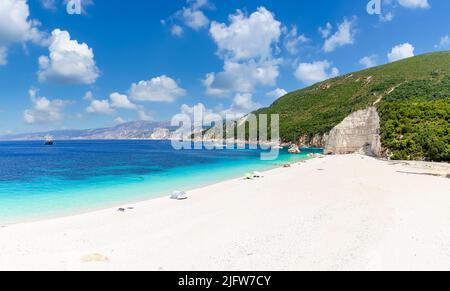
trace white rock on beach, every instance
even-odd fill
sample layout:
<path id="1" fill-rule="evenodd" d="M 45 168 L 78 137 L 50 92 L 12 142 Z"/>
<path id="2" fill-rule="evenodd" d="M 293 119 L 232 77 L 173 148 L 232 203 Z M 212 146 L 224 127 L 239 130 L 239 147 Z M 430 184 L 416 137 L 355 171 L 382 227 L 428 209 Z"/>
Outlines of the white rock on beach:
<path id="1" fill-rule="evenodd" d="M 186 192 L 182 191 L 175 191 L 171 194 L 170 198 L 174 200 L 186 200 L 188 197 Z"/>
<path id="2" fill-rule="evenodd" d="M 288 150 L 289 153 L 292 154 L 299 154 L 301 153 L 300 148 L 296 145 L 291 145 L 289 149 Z"/>

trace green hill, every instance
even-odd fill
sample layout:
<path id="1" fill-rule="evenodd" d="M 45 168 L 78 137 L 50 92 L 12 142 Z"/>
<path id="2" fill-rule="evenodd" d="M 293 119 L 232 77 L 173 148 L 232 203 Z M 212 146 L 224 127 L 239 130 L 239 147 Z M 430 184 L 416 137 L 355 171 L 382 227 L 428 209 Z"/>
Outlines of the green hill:
<path id="1" fill-rule="evenodd" d="M 438 161 L 450 161 L 450 51 L 427 54 L 415 57 L 331 79 L 301 90 L 290 93 L 279 99 L 268 108 L 258 110 L 256 114 L 280 114 L 280 131 L 281 139 L 285 142 L 298 142 L 301 137 L 327 133 L 352 113 L 376 104 L 382 120 L 381 127 L 382 144 L 384 148 L 389 150 L 392 159 L 424 159 Z"/>

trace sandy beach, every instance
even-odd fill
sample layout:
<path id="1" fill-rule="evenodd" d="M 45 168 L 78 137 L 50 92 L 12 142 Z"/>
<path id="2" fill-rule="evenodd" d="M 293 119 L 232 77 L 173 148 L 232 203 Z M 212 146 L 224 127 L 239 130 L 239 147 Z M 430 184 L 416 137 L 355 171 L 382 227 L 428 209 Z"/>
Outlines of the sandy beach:
<path id="1" fill-rule="evenodd" d="M 357 155 L 323 157 L 266 172 L 263 178 L 252 180 L 236 179 L 188 192 L 189 200 L 179 201 L 163 198 L 122 206 L 126 212 L 117 211 L 119 207 L 73 216 L 0 227 L 0 270 L 450 270 L 450 179 L 445 177 L 449 169 L 448 165 L 430 165 L 387 162 Z"/>

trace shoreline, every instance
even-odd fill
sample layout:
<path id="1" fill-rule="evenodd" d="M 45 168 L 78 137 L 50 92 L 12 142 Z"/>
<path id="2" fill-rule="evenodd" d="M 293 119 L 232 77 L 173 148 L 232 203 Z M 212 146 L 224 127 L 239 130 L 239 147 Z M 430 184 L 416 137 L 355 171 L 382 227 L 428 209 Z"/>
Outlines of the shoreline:
<path id="1" fill-rule="evenodd" d="M 413 174 L 418 168 L 358 155 L 328 156 L 295 163 L 289 168 L 277 168 L 263 172 L 264 178 L 252 180 L 234 179 L 188 191 L 189 200 L 179 201 L 163 197 L 134 203 L 122 204 L 124 208 L 135 207 L 120 213 L 115 207 L 76 215 L 10 225 L 0 229 L 0 269 L 11 270 L 251 270 L 394 270 L 402 269 L 421 270 L 450 270 L 450 249 L 447 245 L 450 234 L 448 227 L 450 198 L 448 192 L 450 180 L 443 177 Z M 445 163 L 444 169 L 450 169 Z"/>
<path id="2" fill-rule="evenodd" d="M 61 212 L 60 214 L 51 215 L 32 218 L 17 219 L 17 221 L 10 222 L 0 223 L 0 228 L 10 227 L 11 226 L 29 223 L 34 223 L 42 221 L 55 220 L 67 217 L 72 217 L 86 214 L 93 213 L 100 211 L 111 210 L 116 209 L 117 212 L 119 208 L 128 208 L 130 204 L 137 204 L 162 199 L 170 199 L 169 197 L 171 193 L 161 193 L 151 198 L 144 198 L 122 203 L 111 203 L 111 205 L 105 206 L 93 207 L 89 209 L 86 209 L 75 212 L 69 211 L 66 213 Z M 198 191 L 216 185 L 222 184 L 227 182 L 243 180 L 245 173 L 242 173 L 242 177 L 231 178 L 216 182 L 211 181 L 210 183 L 206 183 L 202 186 L 192 186 L 192 188 L 180 189 L 187 192 Z M 282 168 L 286 164 L 294 165 L 300 163 L 313 159 L 318 157 L 306 157 L 295 161 L 281 163 L 270 168 L 271 169 L 260 171 L 264 174 L 271 171 Z"/>

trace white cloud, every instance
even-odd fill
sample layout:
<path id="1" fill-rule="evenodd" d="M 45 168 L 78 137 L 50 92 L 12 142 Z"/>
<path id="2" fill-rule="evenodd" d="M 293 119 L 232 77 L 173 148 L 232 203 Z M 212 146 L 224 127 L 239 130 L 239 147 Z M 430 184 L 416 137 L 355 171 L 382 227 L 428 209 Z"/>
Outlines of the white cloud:
<path id="1" fill-rule="evenodd" d="M 431 7 L 430 6 L 430 3 L 429 5 L 428 0 L 398 0 L 399 4 L 404 7 L 412 9 L 422 8 L 422 9 Z"/>
<path id="2" fill-rule="evenodd" d="M 281 23 L 275 19 L 273 14 L 265 8 L 261 7 L 249 16 L 244 15 L 242 11 L 238 10 L 236 14 L 228 16 L 231 24 L 227 25 L 223 23 L 212 22 L 210 30 L 210 34 L 217 45 L 219 50 L 219 54 L 226 58 L 238 61 L 252 58 L 259 59 L 267 59 L 272 57 L 273 45 L 277 43 L 281 35 Z"/>
<path id="3" fill-rule="evenodd" d="M 242 110 L 248 112 L 259 108 L 260 104 L 253 102 L 252 95 L 252 94 L 247 93 L 245 94 L 236 94 L 233 100 L 232 109 L 238 110 Z"/>
<path id="4" fill-rule="evenodd" d="M 191 28 L 195 30 L 199 30 L 207 27 L 210 23 L 209 19 L 201 9 L 212 9 L 214 6 L 207 0 L 187 0 L 187 6 L 178 11 L 173 15 L 166 20 L 161 20 L 162 25 L 166 25 L 167 21 L 173 22 L 174 21 L 180 21 L 186 26 Z M 178 37 L 182 35 L 183 29 L 180 25 L 174 24 L 171 28 L 172 35 Z"/>
<path id="5" fill-rule="evenodd" d="M 56 9 L 57 1 L 55 0 L 40 0 L 42 7 L 48 10 L 52 10 Z"/>
<path id="6" fill-rule="evenodd" d="M 152 116 L 148 113 L 143 110 L 144 109 L 140 109 L 139 111 L 138 109 L 138 116 L 139 120 L 144 121 L 151 121 L 153 120 L 153 116 Z"/>
<path id="7" fill-rule="evenodd" d="M 218 86 L 221 83 L 217 84 L 216 81 L 216 73 L 208 73 L 202 81 L 202 83 L 206 89 L 206 94 L 210 96 L 222 96 L 226 95 L 229 91 L 230 87 Z"/>
<path id="8" fill-rule="evenodd" d="M 171 33 L 173 36 L 180 37 L 183 35 L 183 31 L 184 32 L 182 27 L 178 25 L 174 24 L 176 25 L 173 25 L 171 29 Z"/>
<path id="9" fill-rule="evenodd" d="M 41 34 L 38 30 L 39 21 L 29 19 L 30 14 L 27 0 L 2 0 L 0 3 L 0 45 L 7 45 L 13 43 L 19 43 L 28 41 L 39 40 L 35 38 Z"/>
<path id="10" fill-rule="evenodd" d="M 63 117 L 63 109 L 70 103 L 59 99 L 50 100 L 45 97 L 38 96 L 38 91 L 33 89 L 29 89 L 29 95 L 30 99 L 33 104 L 33 108 L 25 111 L 23 115 L 23 118 L 26 123 L 31 124 L 40 123 L 57 122 L 61 121 Z"/>
<path id="11" fill-rule="evenodd" d="M 94 114 L 102 114 L 109 115 L 115 113 L 115 111 L 111 106 L 108 100 L 92 100 L 89 106 L 89 107 L 86 108 L 86 112 Z"/>
<path id="12" fill-rule="evenodd" d="M 276 84 L 276 81 L 279 75 L 279 60 L 274 60 L 258 63 L 253 60 L 250 60 L 246 62 L 235 62 L 226 60 L 224 64 L 224 71 L 217 73 L 212 73 L 208 74 L 203 82 L 209 95 L 221 95 L 234 92 L 247 93 L 252 92 L 257 85 L 272 86 Z"/>
<path id="13" fill-rule="evenodd" d="M 267 93 L 266 92 L 266 96 L 271 97 L 275 99 L 277 99 L 284 96 L 288 93 L 287 91 L 281 88 L 278 88 L 274 90 Z"/>
<path id="14" fill-rule="evenodd" d="M 209 114 L 213 113 L 213 111 L 206 108 L 206 106 L 202 103 L 197 103 L 196 105 L 190 106 L 186 104 L 181 105 L 180 109 L 181 113 L 182 114 L 187 115 L 191 117 L 193 117 L 196 112 L 201 112 L 204 114 Z"/>
<path id="15" fill-rule="evenodd" d="M 448 35 L 441 37 L 441 38 L 438 44 L 434 46 L 437 48 L 446 48 L 450 47 L 450 39 L 449 35 Z"/>
<path id="16" fill-rule="evenodd" d="M 139 120 L 148 121 L 153 120 L 153 118 L 150 114 L 146 113 L 144 107 L 140 105 L 135 104 L 130 101 L 127 95 L 122 94 L 115 92 L 109 95 L 109 99 L 103 100 L 94 100 L 90 91 L 85 94 L 89 97 L 83 99 L 90 101 L 90 105 L 86 108 L 86 112 L 93 114 L 110 115 L 115 114 L 119 109 L 134 110 L 137 114 Z M 114 121 L 119 124 L 125 122 L 120 116 Z"/>
<path id="17" fill-rule="evenodd" d="M 62 0 L 64 1 L 56 0 L 39 0 L 43 8 L 49 10 L 55 10 L 60 3 L 58 2 L 61 2 L 62 4 L 66 4 L 71 0 Z M 86 13 L 86 7 L 94 4 L 94 1 L 92 0 L 78 0 L 80 1 L 82 13 Z M 60 6 L 63 7 L 63 5 Z"/>
<path id="18" fill-rule="evenodd" d="M 428 1 L 429 0 L 382 0 L 383 2 L 383 6 L 382 13 L 379 17 L 380 21 L 383 22 L 388 22 L 392 21 L 395 17 L 396 12 L 394 11 L 400 6 L 409 9 L 424 9 L 429 8 L 431 7 Z"/>
<path id="19" fill-rule="evenodd" d="M 126 122 L 123 118 L 119 116 L 120 117 L 115 118 L 114 121 L 115 123 L 119 125 L 120 124 L 122 124 Z"/>
<path id="20" fill-rule="evenodd" d="M 0 66 L 8 64 L 7 63 L 7 48 L 3 46 L 0 46 Z"/>
<path id="21" fill-rule="evenodd" d="M 304 34 L 299 35 L 297 26 L 293 26 L 292 28 L 287 34 L 284 41 L 284 45 L 288 52 L 292 54 L 293 55 L 297 54 L 299 51 L 299 46 L 300 44 L 304 44 L 310 41 Z"/>
<path id="22" fill-rule="evenodd" d="M 347 45 L 353 44 L 355 40 L 354 38 L 356 33 L 355 28 L 356 22 L 356 18 L 352 18 L 354 19 L 350 20 L 345 19 L 339 26 L 337 31 L 333 35 L 326 39 L 323 48 L 325 52 L 333 52 L 336 48 L 341 47 Z"/>
<path id="23" fill-rule="evenodd" d="M 130 96 L 133 100 L 140 101 L 165 102 L 173 102 L 177 97 L 186 96 L 186 91 L 182 88 L 180 88 L 176 81 L 169 77 L 164 75 L 154 78 L 148 81 L 141 81 L 138 83 L 133 83 L 130 90 Z"/>
<path id="24" fill-rule="evenodd" d="M 207 27 L 208 26 L 210 21 L 202 11 L 193 9 L 192 7 L 187 7 L 189 8 L 184 8 L 181 13 L 181 15 L 186 25 L 196 30 Z"/>
<path id="25" fill-rule="evenodd" d="M 395 17 L 395 15 L 393 11 L 390 11 L 380 15 L 380 17 L 379 17 L 381 22 L 388 22 L 392 21 Z"/>
<path id="26" fill-rule="evenodd" d="M 414 51 L 415 49 L 412 45 L 408 43 L 403 43 L 405 44 L 398 45 L 393 48 L 392 49 L 390 53 L 388 53 L 388 58 L 389 62 L 393 62 L 414 56 Z"/>
<path id="27" fill-rule="evenodd" d="M 202 103 L 197 103 L 196 105 L 190 106 L 186 104 L 181 105 L 180 110 L 180 114 L 188 116 L 191 120 L 191 121 L 195 127 L 200 126 L 201 126 L 212 121 L 216 118 L 219 113 L 219 112 L 209 109 Z"/>
<path id="28" fill-rule="evenodd" d="M 63 83 L 78 84 L 93 84 L 99 76 L 99 71 L 95 63 L 93 50 L 85 43 L 80 44 L 75 40 L 71 40 L 70 34 L 66 31 L 62 31 L 57 29 L 52 32 L 51 43 L 49 47 L 49 57 L 45 56 L 41 56 L 39 59 L 39 80 L 42 82 Z"/>
<path id="29" fill-rule="evenodd" d="M 111 107 L 119 109 L 119 108 L 126 109 L 136 109 L 137 107 L 137 105 L 133 104 L 128 98 L 128 96 L 115 92 L 110 95 Z"/>
<path id="30" fill-rule="evenodd" d="M 264 7 L 260 7 L 253 13 L 247 16 L 243 12 L 238 10 L 235 14 L 229 16 L 229 24 L 213 22 L 210 29 L 210 33 L 218 48 L 218 54 L 224 61 L 223 71 L 218 73 L 209 73 L 203 82 L 209 95 L 220 95 L 232 93 L 251 93 L 258 85 L 275 85 L 277 79 L 279 75 L 279 65 L 282 60 L 274 59 L 273 53 L 279 41 L 282 31 L 281 23 L 275 19 L 273 14 Z"/>
<path id="31" fill-rule="evenodd" d="M 0 47 L 4 48 L 2 57 L 4 63 L 6 63 L 6 47 L 15 43 L 25 43 L 29 41 L 38 44 L 43 44 L 45 36 L 38 28 L 40 24 L 37 20 L 33 20 L 29 18 L 30 14 L 27 0 L 0 0 Z"/>
<path id="32" fill-rule="evenodd" d="M 233 99 L 231 106 L 227 109 L 218 111 L 220 115 L 224 118 L 238 119 L 243 117 L 249 113 L 254 111 L 262 107 L 262 105 L 258 103 L 253 101 L 253 95 L 248 93 L 244 94 L 236 94 Z"/>
<path id="33" fill-rule="evenodd" d="M 109 95 L 109 100 L 99 100 L 93 99 L 92 92 L 88 91 L 83 99 L 90 101 L 90 105 L 86 108 L 86 112 L 90 113 L 103 114 L 107 114 L 107 115 L 115 113 L 117 108 L 118 109 L 140 110 L 142 108 L 133 103 L 129 100 L 127 95 L 125 95 L 115 92 Z"/>
<path id="34" fill-rule="evenodd" d="M 87 91 L 83 97 L 84 100 L 88 101 L 92 101 L 93 99 L 93 92 L 91 91 Z"/>
<path id="35" fill-rule="evenodd" d="M 318 32 L 319 30 L 319 32 L 323 38 L 328 38 L 331 34 L 333 28 L 332 24 L 328 22 L 325 26 L 326 27 L 319 27 Z"/>
<path id="36" fill-rule="evenodd" d="M 194 9 L 209 8 L 213 7 L 209 0 L 187 0 L 187 3 Z"/>
<path id="37" fill-rule="evenodd" d="M 339 75 L 339 71 L 336 67 L 332 67 L 332 66 L 328 61 L 324 60 L 325 61 L 318 61 L 311 63 L 300 63 L 295 73 L 295 77 L 300 81 L 308 85 L 310 85 L 331 78 L 335 77 Z"/>
<path id="38" fill-rule="evenodd" d="M 376 55 L 372 55 L 370 56 L 366 56 L 362 58 L 359 62 L 359 64 L 365 67 L 365 68 L 369 68 L 377 66 L 377 59 L 376 61 L 377 56 Z"/>
<path id="39" fill-rule="evenodd" d="M 23 119 L 25 123 L 32 124 L 34 124 L 36 121 L 35 116 L 28 110 L 26 110 L 23 115 Z"/>
<path id="40" fill-rule="evenodd" d="M 207 108 L 203 103 L 199 103 L 192 106 L 185 104 L 182 105 L 180 110 L 181 114 L 189 116 L 193 122 L 197 123 L 194 125 L 200 125 L 200 122 L 209 123 L 216 120 L 219 115 L 222 118 L 238 119 L 255 110 L 261 107 L 261 105 L 254 102 L 252 98 L 252 94 L 236 94 L 233 99 L 232 103 L 229 108 L 224 109 L 223 106 L 219 106 L 213 109 Z M 194 115 L 198 119 L 194 121 Z"/>

